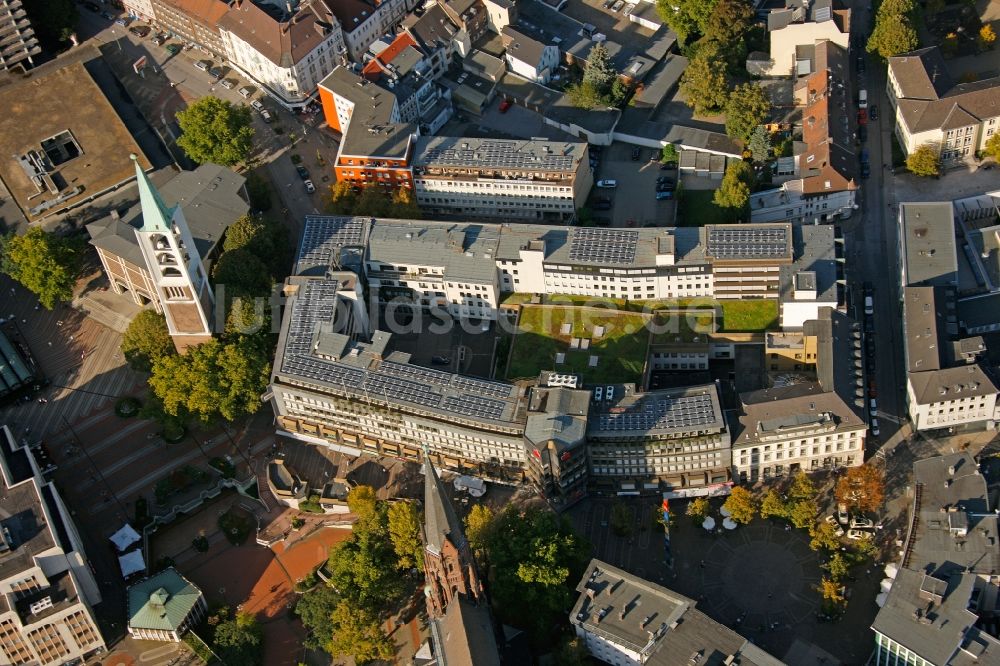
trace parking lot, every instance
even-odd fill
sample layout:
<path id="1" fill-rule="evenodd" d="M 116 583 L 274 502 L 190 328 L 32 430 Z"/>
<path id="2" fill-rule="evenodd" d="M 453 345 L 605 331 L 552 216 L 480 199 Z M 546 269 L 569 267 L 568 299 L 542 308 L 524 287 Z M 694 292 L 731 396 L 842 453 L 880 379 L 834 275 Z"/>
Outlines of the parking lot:
<path id="1" fill-rule="evenodd" d="M 660 169 L 660 151 L 649 148 L 638 148 L 639 160 L 633 160 L 633 152 L 637 147 L 624 143 L 615 143 L 602 149 L 595 173 L 595 182 L 602 180 L 615 180 L 618 186 L 612 190 L 595 186 L 590 200 L 595 220 L 608 220 L 613 227 L 674 226 L 676 205 L 674 199 L 656 200 L 656 178 L 666 177 L 676 181 L 678 174 L 677 170 L 666 171 Z M 593 209 L 600 199 L 605 197 L 611 199 L 611 211 L 604 211 Z"/>

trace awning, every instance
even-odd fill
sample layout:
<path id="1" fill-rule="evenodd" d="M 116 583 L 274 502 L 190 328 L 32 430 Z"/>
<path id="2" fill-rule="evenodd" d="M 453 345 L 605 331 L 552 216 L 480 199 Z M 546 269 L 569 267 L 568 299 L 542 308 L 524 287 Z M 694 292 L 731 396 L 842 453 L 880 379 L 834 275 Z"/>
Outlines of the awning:
<path id="1" fill-rule="evenodd" d="M 110 538 L 118 552 L 123 552 L 142 538 L 135 529 L 130 524 L 126 523 L 123 527 L 113 534 Z"/>
<path id="2" fill-rule="evenodd" d="M 122 573 L 124 579 L 136 573 L 144 571 L 146 568 L 141 550 L 137 549 L 119 557 L 119 562 Z"/>

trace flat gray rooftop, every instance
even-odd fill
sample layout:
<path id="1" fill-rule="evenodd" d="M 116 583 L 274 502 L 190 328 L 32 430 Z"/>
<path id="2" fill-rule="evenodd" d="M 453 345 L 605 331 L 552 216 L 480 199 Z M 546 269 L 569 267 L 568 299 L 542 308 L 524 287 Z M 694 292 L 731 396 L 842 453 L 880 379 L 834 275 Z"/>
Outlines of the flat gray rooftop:
<path id="1" fill-rule="evenodd" d="M 713 383 L 677 389 L 669 389 L 637 394 L 627 390 L 617 392 L 621 397 L 614 401 L 604 401 L 591 412 L 589 430 L 592 435 L 611 437 L 626 435 L 632 432 L 651 434 L 678 433 L 712 430 L 721 430 L 725 428 L 717 387 Z"/>
<path id="2" fill-rule="evenodd" d="M 902 248 L 902 259 L 905 275 L 905 286 L 957 286 L 957 262 L 953 205 L 949 202 L 928 202 L 924 203 L 900 203 L 899 208 L 899 219 Z"/>
<path id="3" fill-rule="evenodd" d="M 463 167 L 477 169 L 511 169 L 527 171 L 540 171 L 575 172 L 577 165 L 586 155 L 587 143 L 550 141 L 487 139 L 441 136 L 418 138 L 412 163 L 416 167 Z"/>

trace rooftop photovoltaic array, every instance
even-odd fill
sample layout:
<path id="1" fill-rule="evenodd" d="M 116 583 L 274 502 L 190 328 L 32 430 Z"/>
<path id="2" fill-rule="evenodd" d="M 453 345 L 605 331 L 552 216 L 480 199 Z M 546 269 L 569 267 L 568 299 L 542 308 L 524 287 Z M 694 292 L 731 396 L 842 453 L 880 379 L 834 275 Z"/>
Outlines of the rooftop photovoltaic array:
<path id="1" fill-rule="evenodd" d="M 455 139 L 446 137 L 438 139 L 430 139 L 415 158 L 414 163 L 420 166 L 490 168 L 519 170 L 572 171 L 576 160 L 577 144 L 561 142 L 548 142 L 478 139 Z"/>
<path id="2" fill-rule="evenodd" d="M 625 230 L 590 228 L 578 228 L 573 231 L 570 243 L 569 259 L 575 261 L 614 264 L 631 264 L 635 259 L 639 233 L 635 230 Z"/>
<path id="3" fill-rule="evenodd" d="M 364 246 L 369 218 L 330 216 L 311 216 L 306 216 L 298 260 L 298 270 L 300 271 L 309 266 L 328 266 L 334 263 L 334 254 L 343 246 Z"/>
<path id="4" fill-rule="evenodd" d="M 717 424 L 715 405 L 710 393 L 662 398 L 649 397 L 621 413 L 602 413 L 597 418 L 598 430 L 615 431 L 685 429 Z"/>
<path id="5" fill-rule="evenodd" d="M 742 225 L 738 227 L 714 228 L 707 231 L 707 254 L 718 259 L 761 259 L 783 257 L 789 255 L 789 228 L 784 226 L 776 227 L 750 225 Z"/>
<path id="6" fill-rule="evenodd" d="M 513 404 L 517 397 L 516 386 L 390 361 L 377 361 L 374 357 L 348 352 L 340 361 L 313 354 L 317 335 L 333 322 L 337 300 L 337 283 L 329 280 L 312 280 L 303 285 L 292 307 L 281 366 L 281 373 L 300 377 L 340 389 L 360 399 L 397 404 L 403 403 L 442 410 L 473 419 L 504 420 L 508 410 L 513 415 Z"/>

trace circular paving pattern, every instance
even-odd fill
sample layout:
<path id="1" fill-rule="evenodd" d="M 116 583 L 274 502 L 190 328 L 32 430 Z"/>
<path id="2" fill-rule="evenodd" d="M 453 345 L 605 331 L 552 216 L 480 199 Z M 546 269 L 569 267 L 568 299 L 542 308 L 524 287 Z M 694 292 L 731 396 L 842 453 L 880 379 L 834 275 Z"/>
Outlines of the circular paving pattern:
<path id="1" fill-rule="evenodd" d="M 800 530 L 790 530 L 762 521 L 757 521 L 751 525 L 711 540 L 699 569 L 704 596 L 700 603 L 710 615 L 748 636 L 758 632 L 781 631 L 813 617 L 820 605 L 820 595 L 816 589 L 821 577 L 818 555 L 809 549 L 807 536 Z"/>
<path id="2" fill-rule="evenodd" d="M 114 653 L 102 661 L 103 666 L 135 666 L 135 659 L 130 655 L 123 653 Z"/>

